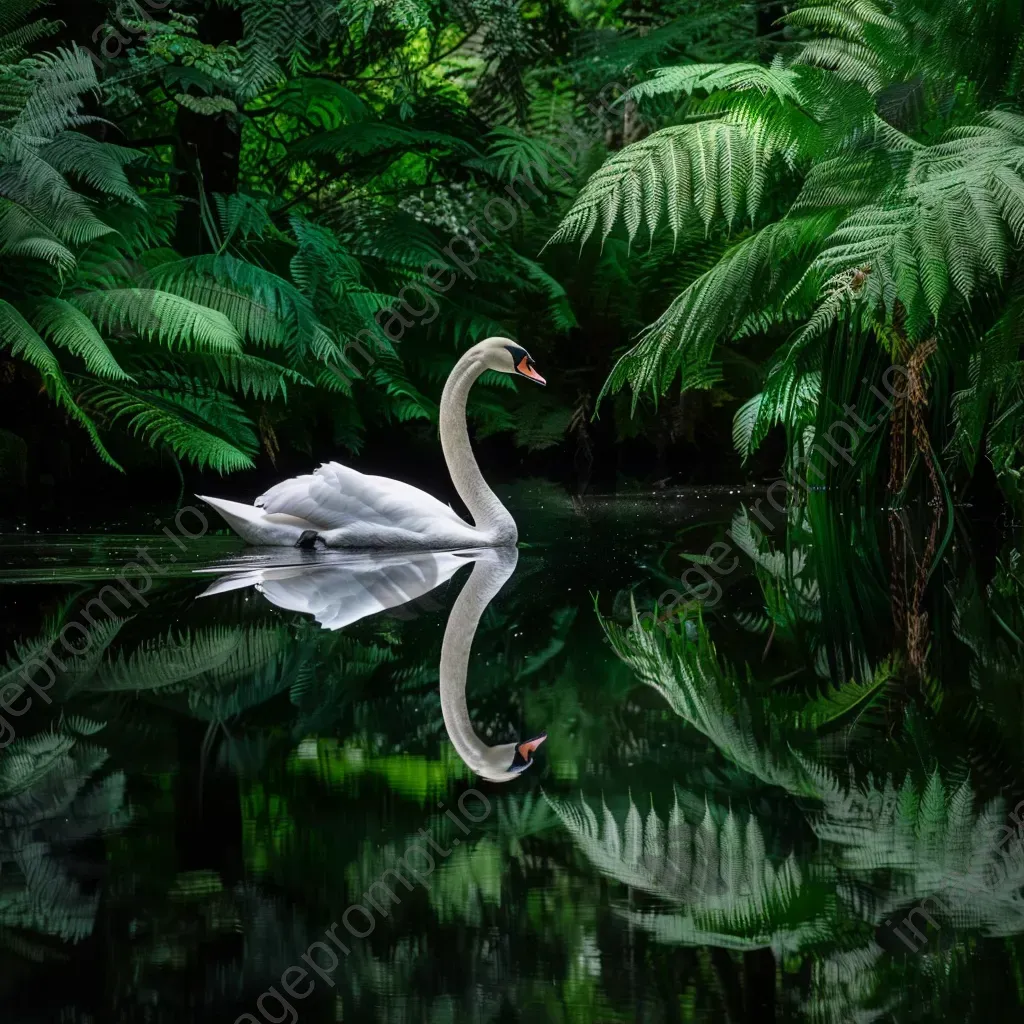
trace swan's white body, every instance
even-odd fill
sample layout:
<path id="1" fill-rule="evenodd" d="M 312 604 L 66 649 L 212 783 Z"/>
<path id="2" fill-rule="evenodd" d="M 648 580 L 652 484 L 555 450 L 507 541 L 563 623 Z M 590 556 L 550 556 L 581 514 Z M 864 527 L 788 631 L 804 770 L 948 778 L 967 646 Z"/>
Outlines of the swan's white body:
<path id="1" fill-rule="evenodd" d="M 253 505 L 203 496 L 241 537 L 253 545 L 293 546 L 311 539 L 326 547 L 404 550 L 451 550 L 515 545 L 518 536 L 515 522 L 482 477 L 470 444 L 466 421 L 466 399 L 477 378 L 487 369 L 519 374 L 544 383 L 525 351 L 506 338 L 489 338 L 469 350 L 455 365 L 445 385 L 440 406 L 440 439 L 454 485 L 473 517 L 475 526 L 464 521 L 452 508 L 418 488 L 386 477 L 366 475 L 331 461 L 310 474 L 284 481 L 257 498 Z"/>
<path id="2" fill-rule="evenodd" d="M 525 742 L 488 746 L 475 731 L 469 713 L 466 690 L 471 649 L 482 614 L 515 569 L 519 552 L 514 546 L 489 550 L 397 553 L 297 553 L 248 560 L 219 568 L 224 574 L 203 592 L 203 597 L 252 586 L 277 607 L 312 614 L 325 629 L 338 629 L 374 613 L 395 608 L 422 597 L 448 580 L 464 565 L 471 562 L 474 568 L 450 611 L 442 643 L 439 669 L 441 708 L 446 731 L 461 760 L 473 771 L 492 782 L 510 782 L 532 763 L 532 753 L 543 741 L 544 735 Z M 292 564 L 281 564 L 288 557 Z"/>

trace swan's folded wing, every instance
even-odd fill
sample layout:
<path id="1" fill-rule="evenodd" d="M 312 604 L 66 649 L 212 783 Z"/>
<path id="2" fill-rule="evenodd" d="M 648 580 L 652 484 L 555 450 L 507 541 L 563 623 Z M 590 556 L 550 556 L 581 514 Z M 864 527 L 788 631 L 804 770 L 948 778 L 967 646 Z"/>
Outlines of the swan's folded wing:
<path id="1" fill-rule="evenodd" d="M 337 463 L 324 463 L 314 473 L 282 482 L 261 495 L 254 503 L 268 513 L 282 513 L 302 518 L 322 530 L 339 529 L 355 521 L 404 528 L 421 533 L 432 523 L 442 521 L 467 525 L 451 508 L 425 492 L 408 484 L 383 477 L 366 475 Z"/>

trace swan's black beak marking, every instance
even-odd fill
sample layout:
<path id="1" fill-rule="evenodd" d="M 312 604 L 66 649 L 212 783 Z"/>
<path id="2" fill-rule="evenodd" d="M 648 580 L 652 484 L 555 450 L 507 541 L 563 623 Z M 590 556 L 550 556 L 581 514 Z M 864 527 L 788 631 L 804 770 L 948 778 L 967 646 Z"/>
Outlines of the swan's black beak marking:
<path id="1" fill-rule="evenodd" d="M 506 348 L 512 355 L 515 367 L 515 372 L 543 385 L 547 383 L 544 377 L 539 374 L 531 357 L 525 350 L 518 346 L 510 346 Z"/>

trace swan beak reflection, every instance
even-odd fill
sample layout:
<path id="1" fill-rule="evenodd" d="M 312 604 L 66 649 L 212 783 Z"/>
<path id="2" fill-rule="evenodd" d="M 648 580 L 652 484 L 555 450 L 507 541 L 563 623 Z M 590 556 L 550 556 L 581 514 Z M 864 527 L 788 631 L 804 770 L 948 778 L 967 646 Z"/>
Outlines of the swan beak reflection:
<path id="1" fill-rule="evenodd" d="M 510 771 L 516 773 L 522 772 L 533 763 L 532 753 L 547 739 L 547 734 L 543 733 L 534 738 L 517 745 Z"/>

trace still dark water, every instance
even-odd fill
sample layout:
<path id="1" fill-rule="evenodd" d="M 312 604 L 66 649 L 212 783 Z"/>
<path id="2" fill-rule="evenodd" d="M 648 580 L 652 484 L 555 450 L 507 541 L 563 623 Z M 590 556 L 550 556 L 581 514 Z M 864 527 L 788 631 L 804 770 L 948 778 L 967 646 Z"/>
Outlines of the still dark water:
<path id="1" fill-rule="evenodd" d="M 977 1020 L 1024 1003 L 1024 847 L 1014 810 L 1024 792 L 1022 568 L 1010 532 L 953 524 L 934 559 L 927 551 L 928 524 L 842 509 L 755 520 L 741 492 L 573 501 L 548 488 L 521 488 L 514 506 L 523 542 L 516 558 L 394 558 L 254 552 L 194 514 L 159 508 L 78 536 L 9 531 L 0 537 L 5 667 L 0 672 L 0 1004 L 5 1020 L 78 1022 L 287 1021 L 461 1022 Z M 627 628 L 658 601 L 663 627 Z"/>

